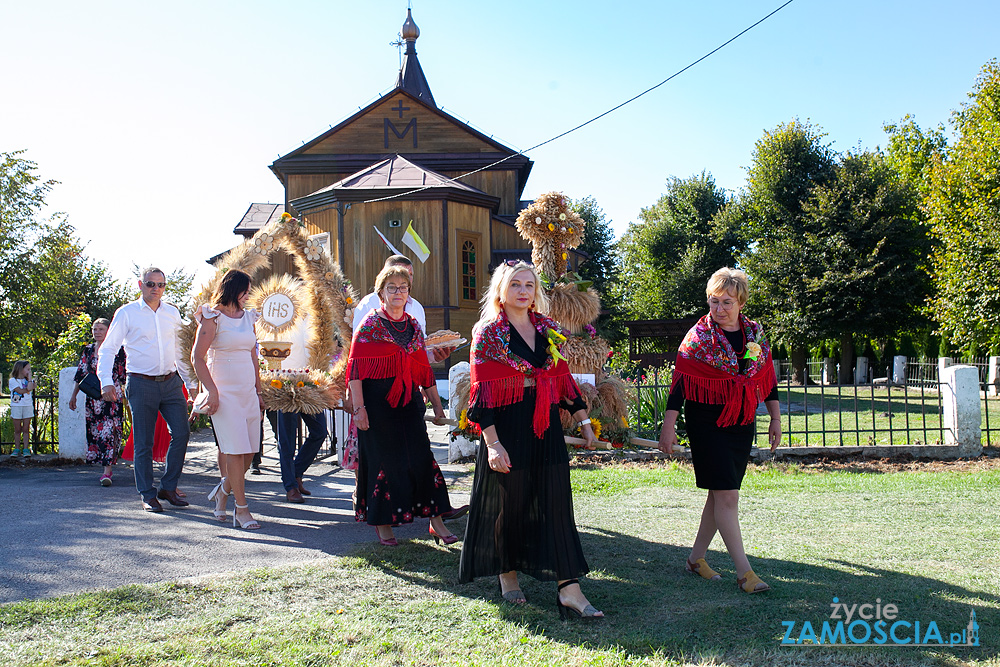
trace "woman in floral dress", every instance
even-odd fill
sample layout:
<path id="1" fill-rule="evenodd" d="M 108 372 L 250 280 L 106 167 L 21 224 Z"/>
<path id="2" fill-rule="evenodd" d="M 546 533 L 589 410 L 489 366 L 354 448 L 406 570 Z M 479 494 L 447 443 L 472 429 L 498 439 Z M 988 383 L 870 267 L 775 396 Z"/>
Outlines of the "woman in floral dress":
<path id="1" fill-rule="evenodd" d="M 105 467 L 100 480 L 101 486 L 110 486 L 112 482 L 112 466 L 116 462 L 123 438 L 123 402 L 111 402 L 87 397 L 85 402 L 86 426 L 88 449 L 86 460 L 91 463 L 99 463 Z M 75 383 L 69 406 L 72 410 L 76 410 L 80 382 L 88 372 L 96 374 L 98 357 L 110 323 L 106 318 L 99 318 L 92 324 L 92 334 L 95 342 L 87 345 L 83 349 L 77 371 L 74 377 Z M 112 371 L 112 377 L 115 387 L 120 390 L 124 385 L 126 377 L 126 358 L 124 348 L 118 348 Z"/>

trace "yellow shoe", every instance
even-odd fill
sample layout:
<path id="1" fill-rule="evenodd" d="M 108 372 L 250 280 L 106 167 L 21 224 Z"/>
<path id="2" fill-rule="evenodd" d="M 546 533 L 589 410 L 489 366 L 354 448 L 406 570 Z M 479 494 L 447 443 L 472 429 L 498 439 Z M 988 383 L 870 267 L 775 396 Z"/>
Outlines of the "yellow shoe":
<path id="1" fill-rule="evenodd" d="M 737 584 L 740 589 L 749 594 L 764 592 L 770 590 L 770 586 L 761 580 L 752 570 L 748 570 L 743 576 L 738 578 Z"/>
<path id="2" fill-rule="evenodd" d="M 685 570 L 691 573 L 697 574 L 706 579 L 716 581 L 722 578 L 720 574 L 712 569 L 704 558 L 700 558 L 693 563 L 688 560 L 686 563 Z"/>

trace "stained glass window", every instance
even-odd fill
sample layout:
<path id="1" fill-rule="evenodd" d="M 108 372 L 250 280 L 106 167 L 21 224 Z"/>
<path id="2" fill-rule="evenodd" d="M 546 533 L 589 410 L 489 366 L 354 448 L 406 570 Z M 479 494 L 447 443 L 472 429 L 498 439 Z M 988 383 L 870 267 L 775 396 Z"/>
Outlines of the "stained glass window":
<path id="1" fill-rule="evenodd" d="M 477 255 L 475 243 L 470 240 L 464 240 L 462 247 L 461 267 L 462 287 L 462 298 L 466 300 L 477 301 L 478 297 L 476 279 L 477 274 L 476 255 Z"/>

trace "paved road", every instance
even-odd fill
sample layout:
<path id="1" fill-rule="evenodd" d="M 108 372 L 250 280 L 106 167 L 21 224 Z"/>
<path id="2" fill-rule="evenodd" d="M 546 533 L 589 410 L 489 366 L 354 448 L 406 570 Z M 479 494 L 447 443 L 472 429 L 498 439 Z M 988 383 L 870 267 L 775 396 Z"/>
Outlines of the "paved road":
<path id="1" fill-rule="evenodd" d="M 153 514 L 142 512 L 130 467 L 115 465 L 113 487 L 98 486 L 99 466 L 42 467 L 4 464 L 0 469 L 0 603 L 120 586 L 305 561 L 345 553 L 356 543 L 373 540 L 373 529 L 354 521 L 351 499 L 354 481 L 353 472 L 342 470 L 330 461 L 317 461 L 306 474 L 305 484 L 314 494 L 303 504 L 285 503 L 272 437 L 265 437 L 264 475 L 247 475 L 247 492 L 252 511 L 264 526 L 259 531 L 243 531 L 214 520 L 206 495 L 218 480 L 214 442 L 209 431 L 193 434 L 180 486 L 188 495 L 190 507 L 174 508 L 164 501 L 164 513 Z M 447 455 L 445 428 L 428 425 L 436 455 L 449 482 L 465 467 L 443 465 Z M 401 539 L 426 535 L 425 520 L 395 530 Z M 453 492 L 452 504 L 468 503 L 468 496 Z"/>

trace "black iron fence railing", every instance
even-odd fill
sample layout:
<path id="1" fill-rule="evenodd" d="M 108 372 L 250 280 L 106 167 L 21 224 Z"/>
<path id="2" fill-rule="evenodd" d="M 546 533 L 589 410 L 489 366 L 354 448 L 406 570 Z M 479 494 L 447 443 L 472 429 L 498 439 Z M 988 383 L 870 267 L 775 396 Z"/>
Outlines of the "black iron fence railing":
<path id="1" fill-rule="evenodd" d="M 937 360 L 910 359 L 906 365 L 906 382 L 893 383 L 892 367 L 876 368 L 868 377 L 885 378 L 883 382 L 838 385 L 836 369 L 828 369 L 828 383 L 823 382 L 824 361 L 808 360 L 806 366 L 808 381 L 805 385 L 794 383 L 790 362 L 780 360 L 777 365 L 778 390 L 784 446 L 858 446 L 943 444 L 947 441 L 943 419 L 943 401 Z M 673 366 L 669 365 L 638 371 L 629 381 L 635 389 L 636 399 L 629 421 L 639 437 L 654 439 L 658 437 L 670 389 Z M 982 386 L 982 438 L 985 445 L 1000 440 L 1000 399 L 987 383 L 989 364 L 987 358 L 956 362 L 979 367 Z M 769 417 L 763 404 L 758 410 L 756 445 L 766 449 Z M 678 422 L 678 435 L 683 442 L 686 437 L 683 413 Z"/>
<path id="2" fill-rule="evenodd" d="M 32 452 L 39 454 L 58 454 L 58 382 L 48 377 L 35 375 L 36 387 L 32 393 L 34 412 L 31 424 L 29 444 Z M 14 446 L 14 428 L 10 413 L 10 396 L 5 385 L 0 390 L 0 453 L 9 454 Z"/>

